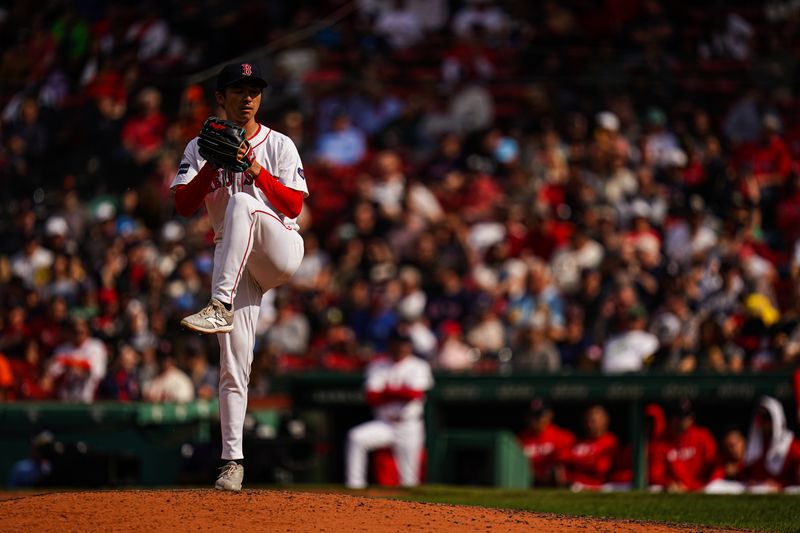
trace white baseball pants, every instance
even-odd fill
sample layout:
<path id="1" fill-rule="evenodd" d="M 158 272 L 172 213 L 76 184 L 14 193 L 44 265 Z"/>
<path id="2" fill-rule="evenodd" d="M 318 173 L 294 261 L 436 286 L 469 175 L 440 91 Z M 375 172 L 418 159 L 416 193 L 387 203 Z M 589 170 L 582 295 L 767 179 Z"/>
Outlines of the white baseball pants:
<path id="1" fill-rule="evenodd" d="M 263 295 L 268 290 L 286 282 L 299 266 L 304 254 L 303 238 L 296 231 L 284 225 L 273 212 L 251 195 L 237 192 L 230 199 L 225 213 L 223 239 L 215 247 L 212 296 L 224 303 L 233 303 L 234 311 L 233 328 L 231 332 L 217 335 L 220 347 L 220 373 L 219 394 L 223 460 L 243 459 L 243 428 L 247 405 L 247 393 L 260 306 Z"/>
<path id="2" fill-rule="evenodd" d="M 367 486 L 367 458 L 370 451 L 391 446 L 397 467 L 401 485 L 405 487 L 415 486 L 419 484 L 420 463 L 421 454 L 425 441 L 425 432 L 424 423 L 420 420 L 413 420 L 394 423 L 381 420 L 374 420 L 359 425 L 353 428 L 348 432 L 346 456 L 346 485 L 350 488 L 363 488 Z"/>

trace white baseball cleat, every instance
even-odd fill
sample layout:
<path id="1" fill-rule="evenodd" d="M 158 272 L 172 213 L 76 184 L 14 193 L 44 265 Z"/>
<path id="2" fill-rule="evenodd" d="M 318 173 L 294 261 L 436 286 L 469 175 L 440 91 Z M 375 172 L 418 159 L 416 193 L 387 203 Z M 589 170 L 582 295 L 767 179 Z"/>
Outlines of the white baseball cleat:
<path id="1" fill-rule="evenodd" d="M 197 313 L 186 317 L 181 321 L 181 326 L 194 331 L 205 334 L 222 333 L 226 333 L 232 331 L 233 327 L 233 318 L 234 314 L 233 309 L 227 310 L 219 300 L 212 298 L 209 304 L 203 309 Z"/>
<path id="2" fill-rule="evenodd" d="M 215 483 L 215 489 L 219 490 L 236 491 L 241 491 L 244 472 L 244 467 L 234 461 L 229 461 L 226 465 L 220 468 L 221 471 Z"/>

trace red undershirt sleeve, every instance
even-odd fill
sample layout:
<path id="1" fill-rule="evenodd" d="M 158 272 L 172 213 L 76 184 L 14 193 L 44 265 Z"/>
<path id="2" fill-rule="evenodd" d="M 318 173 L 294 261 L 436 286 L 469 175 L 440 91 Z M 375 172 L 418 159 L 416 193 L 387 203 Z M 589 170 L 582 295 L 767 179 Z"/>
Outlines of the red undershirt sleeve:
<path id="1" fill-rule="evenodd" d="M 365 397 L 366 395 L 366 401 L 369 406 L 374 407 L 386 402 L 382 391 L 367 391 Z"/>
<path id="2" fill-rule="evenodd" d="M 263 167 L 255 179 L 255 183 L 264 193 L 269 201 L 283 214 L 291 218 L 296 218 L 301 212 L 303 201 L 303 194 L 301 191 L 289 188 L 284 185 Z"/>
<path id="3" fill-rule="evenodd" d="M 395 400 L 404 401 L 410 401 L 422 398 L 425 396 L 425 392 L 421 390 L 417 390 L 407 387 L 402 387 L 398 388 L 387 388 L 384 394 Z"/>
<path id="4" fill-rule="evenodd" d="M 216 171 L 210 164 L 206 164 L 200 170 L 196 176 L 188 184 L 182 185 L 178 185 L 175 189 L 175 204 L 177 212 L 182 216 L 187 217 L 192 215 L 200 206 L 203 202 L 209 190 L 210 185 Z"/>

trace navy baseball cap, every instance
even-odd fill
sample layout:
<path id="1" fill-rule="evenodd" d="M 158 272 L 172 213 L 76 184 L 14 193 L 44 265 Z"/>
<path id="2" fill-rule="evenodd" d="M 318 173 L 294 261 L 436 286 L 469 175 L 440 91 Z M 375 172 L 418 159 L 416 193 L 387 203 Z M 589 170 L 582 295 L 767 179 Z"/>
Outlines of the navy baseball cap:
<path id="1" fill-rule="evenodd" d="M 664 410 L 668 417 L 677 417 L 681 418 L 694 415 L 694 406 L 689 398 L 681 398 L 665 404 Z"/>
<path id="2" fill-rule="evenodd" d="M 537 417 L 541 416 L 544 412 L 552 410 L 550 404 L 545 400 L 541 398 L 535 398 L 531 401 L 530 408 L 530 412 L 532 416 Z"/>
<path id="3" fill-rule="evenodd" d="M 222 69 L 217 78 L 216 90 L 222 92 L 227 87 L 233 84 L 243 81 L 248 81 L 261 86 L 262 89 L 268 85 L 262 74 L 260 67 L 256 63 L 243 62 L 241 63 L 232 63 L 227 65 Z"/>
<path id="4" fill-rule="evenodd" d="M 400 325 L 398 325 L 391 330 L 388 337 L 388 342 L 395 342 L 399 343 L 406 342 L 411 342 L 412 340 L 406 328 Z"/>

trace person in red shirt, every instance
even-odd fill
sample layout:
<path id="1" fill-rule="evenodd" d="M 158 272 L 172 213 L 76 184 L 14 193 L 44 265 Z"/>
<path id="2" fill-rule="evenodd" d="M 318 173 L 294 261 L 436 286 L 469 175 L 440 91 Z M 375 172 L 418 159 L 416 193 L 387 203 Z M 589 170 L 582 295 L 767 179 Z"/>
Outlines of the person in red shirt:
<path id="1" fill-rule="evenodd" d="M 783 408 L 775 398 L 765 396 L 760 400 L 750 427 L 744 458 L 744 468 L 743 477 L 750 492 L 777 492 L 787 486 L 800 485 L 800 442 L 788 428 Z"/>
<path id="2" fill-rule="evenodd" d="M 666 426 L 665 414 L 661 406 L 656 404 L 647 404 L 644 412 L 648 438 L 646 447 L 647 469 L 647 476 L 646 481 L 651 491 L 663 491 L 665 472 L 666 443 L 664 437 Z M 609 491 L 628 490 L 632 487 L 633 473 L 632 447 L 629 443 L 619 448 L 609 480 L 604 489 Z"/>
<path id="3" fill-rule="evenodd" d="M 711 476 L 711 480 L 706 486 L 703 492 L 715 494 L 736 494 L 744 492 L 745 486 L 742 480 L 744 465 L 744 458 L 746 443 L 745 439 L 740 431 L 733 429 L 726 432 L 720 442 L 720 447 Z"/>
<path id="4" fill-rule="evenodd" d="M 144 166 L 155 158 L 163 144 L 167 128 L 167 120 L 161 110 L 161 93 L 153 87 L 147 87 L 142 90 L 137 97 L 139 112 L 127 120 L 121 132 L 121 138 L 123 146 L 137 166 Z"/>
<path id="5" fill-rule="evenodd" d="M 780 120 L 775 114 L 766 114 L 762 122 L 762 134 L 758 142 L 744 144 L 738 147 L 734 155 L 734 160 L 740 164 L 749 167 L 752 171 L 754 176 L 761 187 L 773 187 L 782 185 L 790 173 L 792 165 L 792 158 L 791 153 L 781 134 L 781 125 Z"/>
<path id="6" fill-rule="evenodd" d="M 618 438 L 608 430 L 609 424 L 609 416 L 606 410 L 600 405 L 592 405 L 584 413 L 584 425 L 585 437 L 577 441 L 564 454 L 560 459 L 561 467 L 557 473 L 560 484 L 570 486 L 573 490 L 586 488 L 599 489 L 607 480 L 617 454 L 618 446 Z"/>
<path id="7" fill-rule="evenodd" d="M 716 441 L 708 429 L 695 424 L 695 418 L 694 409 L 690 400 L 682 399 L 668 406 L 665 410 L 668 416 L 668 425 L 665 437 L 665 467 L 663 483 L 667 491 L 672 492 L 696 491 L 704 488 L 709 480 L 715 461 L 717 449 Z"/>
<path id="8" fill-rule="evenodd" d="M 527 427 L 519 434 L 518 438 L 525 454 L 529 460 L 534 486 L 555 486 L 555 468 L 559 459 L 571 448 L 575 441 L 575 437 L 573 433 L 553 423 L 554 414 L 551 406 L 541 399 L 536 398 L 531 403 Z"/>
<path id="9" fill-rule="evenodd" d="M 729 430 L 724 435 L 722 439 L 720 449 L 710 478 L 715 479 L 740 480 L 744 466 L 744 457 L 746 446 L 746 440 L 740 431 L 736 430 Z"/>

